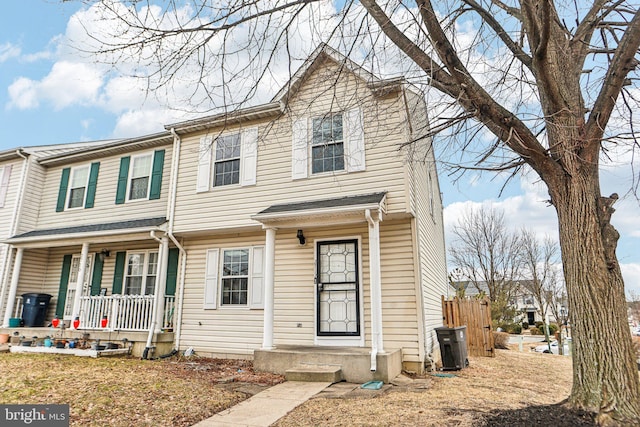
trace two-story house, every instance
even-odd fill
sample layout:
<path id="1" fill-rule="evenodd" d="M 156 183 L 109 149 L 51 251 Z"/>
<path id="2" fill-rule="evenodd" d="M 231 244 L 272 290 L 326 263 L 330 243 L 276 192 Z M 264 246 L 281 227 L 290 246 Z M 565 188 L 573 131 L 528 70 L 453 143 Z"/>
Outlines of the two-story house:
<path id="1" fill-rule="evenodd" d="M 428 357 L 438 348 L 433 328 L 442 325 L 440 296 L 447 292 L 442 208 L 431 141 L 424 137 L 428 128 L 425 100 L 401 79 L 380 80 L 325 45 L 314 53 L 270 103 L 227 114 L 223 114 L 166 126 L 179 137 L 175 145 L 179 167 L 173 221 L 168 230 L 181 238 L 186 257 L 177 341 L 180 348 L 192 347 L 200 354 L 229 357 L 254 357 L 256 367 L 281 372 L 297 363 L 318 363 L 329 360 L 307 354 L 304 349 L 338 353 L 353 349 L 363 350 L 365 363 L 347 379 L 359 381 L 371 377 L 387 379 L 403 367 L 421 372 Z"/>
<path id="2" fill-rule="evenodd" d="M 158 340 L 157 334 L 163 327 L 169 329 L 173 313 L 178 254 L 162 231 L 167 219 L 168 180 L 172 149 L 173 137 L 168 131 L 159 134 L 124 140 L 100 142 L 76 149 L 40 154 L 31 166 L 30 175 L 25 181 L 33 192 L 24 196 L 23 211 L 35 213 L 34 218 L 28 226 L 21 217 L 21 225 L 11 238 L 4 240 L 13 250 L 12 262 L 6 265 L 3 286 L 6 291 L 4 325 L 17 313 L 16 306 L 24 292 L 53 295 L 46 318 L 48 323 L 56 317 L 71 329 L 89 329 L 126 332 L 130 340 L 144 343 L 147 330 L 156 334 L 149 339 Z M 171 344 L 173 337 L 170 333 L 164 340 Z"/>
<path id="3" fill-rule="evenodd" d="M 44 175 L 37 224 L 5 241 L 17 251 L 6 287 L 13 298 L 26 290 L 55 294 L 51 317 L 78 321 L 77 329 L 121 333 L 134 329 L 150 331 L 146 347 L 169 338 L 177 350 L 192 348 L 200 355 L 254 359 L 256 368 L 283 373 L 298 364 L 342 364 L 342 376 L 349 381 L 390 380 L 404 368 L 419 372 L 439 353 L 434 328 L 442 325 L 441 296 L 447 293 L 442 207 L 424 97 L 401 78 L 381 80 L 325 45 L 318 49 L 267 104 L 166 126 L 167 132 L 39 158 Z M 162 327 L 173 332 L 158 335 Z M 106 312 L 107 326 L 100 324 Z"/>

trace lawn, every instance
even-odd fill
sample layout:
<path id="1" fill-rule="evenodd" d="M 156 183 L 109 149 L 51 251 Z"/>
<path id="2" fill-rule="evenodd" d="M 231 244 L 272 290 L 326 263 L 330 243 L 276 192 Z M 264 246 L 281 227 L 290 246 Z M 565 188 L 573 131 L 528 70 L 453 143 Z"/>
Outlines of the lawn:
<path id="1" fill-rule="evenodd" d="M 393 387 L 383 394 L 370 398 L 351 398 L 335 399 L 317 398 L 308 401 L 277 422 L 276 427 L 325 426 L 509 426 L 551 425 L 560 426 L 594 425 L 590 415 L 570 413 L 557 404 L 569 395 L 572 381 L 571 358 L 547 354 L 534 353 L 527 351 L 521 353 L 516 350 L 497 350 L 495 358 L 471 357 L 469 368 L 454 373 L 455 377 L 447 378 L 430 376 L 430 385 L 426 390 L 396 391 Z"/>
<path id="2" fill-rule="evenodd" d="M 216 360 L 208 359 L 143 361 L 138 359 L 118 357 L 96 359 L 70 356 L 1 353 L 0 358 L 0 403 L 61 404 L 70 404 L 71 426 L 189 426 L 247 398 L 250 394 L 239 390 L 244 382 L 265 387 L 282 381 L 281 377 L 269 374 L 257 374 L 253 372 L 250 362 L 233 360 Z M 262 388 L 254 387 L 255 392 Z"/>
<path id="3" fill-rule="evenodd" d="M 237 403 L 255 392 L 282 381 L 280 376 L 253 372 L 250 361 L 203 359 L 199 358 L 146 361 L 130 358 L 86 358 L 52 355 L 0 354 L 0 403 L 71 404 L 71 425 L 120 426 L 186 426 L 191 425 Z M 414 389 L 392 386 L 379 393 L 351 393 L 338 398 L 313 398 L 277 422 L 277 427 L 325 426 L 430 426 L 529 425 L 534 420 L 543 420 L 548 425 L 594 425 L 590 417 L 567 412 L 557 404 L 568 396 L 571 386 L 571 358 L 513 350 L 497 350 L 495 358 L 470 358 L 470 368 L 453 373 L 454 377 L 427 376 L 427 386 Z"/>

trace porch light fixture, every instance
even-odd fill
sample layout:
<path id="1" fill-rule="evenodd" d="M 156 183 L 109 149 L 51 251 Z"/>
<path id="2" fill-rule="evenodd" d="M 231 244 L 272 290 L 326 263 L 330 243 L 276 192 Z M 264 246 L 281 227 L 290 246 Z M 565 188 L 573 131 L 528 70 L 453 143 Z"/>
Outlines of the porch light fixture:
<path id="1" fill-rule="evenodd" d="M 80 319 L 79 317 L 75 317 L 75 319 L 73 321 L 73 325 L 74 329 L 78 329 L 78 328 L 80 324 Z"/>
<path id="2" fill-rule="evenodd" d="M 102 249 L 102 250 L 98 255 L 101 261 L 104 261 L 104 259 L 110 256 L 110 250 L 106 249 Z"/>
<path id="3" fill-rule="evenodd" d="M 296 236 L 299 241 L 300 246 L 301 245 L 304 245 L 306 241 L 306 239 L 304 235 L 303 234 L 303 230 L 298 228 Z"/>
<path id="4" fill-rule="evenodd" d="M 106 327 L 108 324 L 108 317 L 105 315 L 103 315 L 100 323 L 102 328 L 106 328 Z"/>

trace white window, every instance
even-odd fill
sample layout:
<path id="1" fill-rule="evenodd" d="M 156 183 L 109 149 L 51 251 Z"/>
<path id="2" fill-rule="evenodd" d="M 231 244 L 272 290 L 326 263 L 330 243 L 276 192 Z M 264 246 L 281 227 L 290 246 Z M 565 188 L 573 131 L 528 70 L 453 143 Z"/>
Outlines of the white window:
<path id="1" fill-rule="evenodd" d="M 205 282 L 204 309 L 216 309 L 218 299 L 221 306 L 232 307 L 247 307 L 251 309 L 264 309 L 264 246 L 255 246 L 254 247 L 225 249 L 210 249 L 206 251 Z"/>
<path id="2" fill-rule="evenodd" d="M 132 157 L 132 167 L 130 168 L 130 172 L 128 190 L 128 200 L 147 199 L 148 197 L 150 184 L 151 170 L 153 162 L 153 155 L 150 153 L 140 156 Z"/>
<path id="3" fill-rule="evenodd" d="M 323 116 L 310 119 L 306 117 L 301 117 L 292 121 L 292 179 L 302 179 L 312 175 L 328 172 L 343 171 L 350 173 L 366 170 L 365 161 L 365 142 L 362 112 L 360 108 L 355 108 L 339 113 L 329 113 Z"/>
<path id="4" fill-rule="evenodd" d="M 67 209 L 79 208 L 83 207 L 85 203 L 89 178 L 89 173 L 90 169 L 88 165 L 86 166 L 72 168 L 71 173 L 68 195 L 67 204 Z"/>
<path id="5" fill-rule="evenodd" d="M 123 293 L 127 295 L 150 295 L 154 294 L 158 265 L 158 251 L 154 252 L 136 252 L 128 253 L 127 258 L 127 262 L 125 272 L 125 280 Z"/>
<path id="6" fill-rule="evenodd" d="M 204 192 L 209 191 L 213 188 L 236 184 L 247 186 L 256 184 L 257 158 L 257 145 L 258 131 L 257 127 L 252 127 L 233 134 L 222 135 L 215 140 L 210 136 L 205 136 L 200 139 L 200 145 L 198 153 L 197 185 L 196 192 Z"/>
<path id="7" fill-rule="evenodd" d="M 340 113 L 313 119 L 311 152 L 312 158 L 312 174 L 326 172 L 345 170 L 343 130 L 343 123 L 342 114 Z"/>
<path id="8" fill-rule="evenodd" d="M 221 282 L 221 305 L 247 305 L 248 297 L 249 259 L 249 248 L 245 249 L 239 249 L 223 250 Z"/>
<path id="9" fill-rule="evenodd" d="M 240 175 L 240 170 L 241 144 L 240 133 L 223 136 L 217 139 L 215 143 L 214 176 L 213 185 L 214 187 L 239 183 Z"/>

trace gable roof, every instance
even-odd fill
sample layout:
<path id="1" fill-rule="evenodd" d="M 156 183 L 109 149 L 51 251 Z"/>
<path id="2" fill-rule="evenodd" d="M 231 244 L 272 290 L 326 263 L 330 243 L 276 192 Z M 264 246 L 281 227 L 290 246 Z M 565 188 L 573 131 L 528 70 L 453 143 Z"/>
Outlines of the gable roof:
<path id="1" fill-rule="evenodd" d="M 269 103 L 216 114 L 200 118 L 176 123 L 165 126 L 167 130 L 173 129 L 176 133 L 181 134 L 197 131 L 204 131 L 211 128 L 240 123 L 252 120 L 272 118 L 283 114 L 287 102 L 300 88 L 308 76 L 328 61 L 334 62 L 347 71 L 351 72 L 363 80 L 372 91 L 378 96 L 399 90 L 405 83 L 404 77 L 398 77 L 390 79 L 380 79 L 338 51 L 323 43 L 311 54 L 289 80 L 275 95 Z"/>

